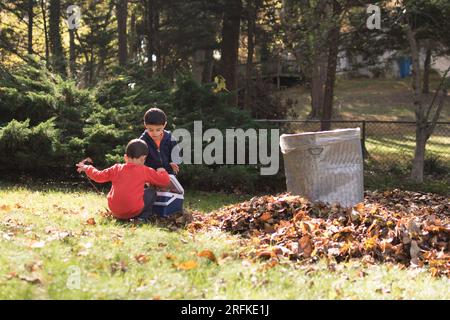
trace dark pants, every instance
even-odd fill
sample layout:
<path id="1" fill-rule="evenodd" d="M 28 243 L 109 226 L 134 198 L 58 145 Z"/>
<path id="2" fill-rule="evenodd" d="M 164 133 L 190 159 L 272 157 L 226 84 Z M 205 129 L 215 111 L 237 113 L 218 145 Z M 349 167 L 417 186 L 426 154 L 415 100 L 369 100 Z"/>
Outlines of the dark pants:
<path id="1" fill-rule="evenodd" d="M 149 218 L 152 214 L 152 208 L 156 198 L 156 191 L 153 187 L 149 187 L 144 189 L 144 207 L 139 216 L 135 217 L 137 218 L 145 220 Z"/>

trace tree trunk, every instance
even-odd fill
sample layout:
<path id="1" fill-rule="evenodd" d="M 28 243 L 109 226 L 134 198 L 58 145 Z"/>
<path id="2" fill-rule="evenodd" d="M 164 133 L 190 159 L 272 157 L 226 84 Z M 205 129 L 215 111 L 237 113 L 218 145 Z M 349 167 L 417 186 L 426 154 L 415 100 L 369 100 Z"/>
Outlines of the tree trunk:
<path id="1" fill-rule="evenodd" d="M 416 142 L 415 151 L 411 175 L 412 180 L 417 183 L 423 183 L 423 177 L 425 153 L 425 149 L 427 138 L 426 129 L 427 121 L 423 104 L 423 99 L 421 87 L 421 78 L 419 58 L 419 47 L 415 37 L 415 32 L 413 32 L 409 25 L 405 27 L 406 34 L 410 48 L 412 58 L 413 70 L 412 69 L 414 98 L 413 97 L 416 119 Z"/>
<path id="2" fill-rule="evenodd" d="M 49 65 L 49 47 L 48 32 L 47 27 L 46 6 L 46 2 L 43 0 L 41 0 L 40 5 L 41 3 L 41 7 L 43 19 L 43 23 L 45 42 L 45 54 L 46 66 L 48 69 Z"/>
<path id="3" fill-rule="evenodd" d="M 130 20 L 129 44 L 129 56 L 130 60 L 134 61 L 136 58 L 138 50 L 138 39 L 137 32 L 136 15 L 134 11 L 131 15 Z"/>
<path id="4" fill-rule="evenodd" d="M 33 11 L 34 5 L 34 0 L 28 0 L 28 6 L 27 10 L 28 14 L 28 54 L 33 54 L 33 45 L 32 47 L 33 39 L 33 21 L 34 15 Z"/>
<path id="5" fill-rule="evenodd" d="M 314 119 L 320 119 L 323 106 L 325 89 L 325 85 L 327 74 L 327 66 L 328 58 L 326 52 L 317 45 L 316 46 L 315 54 L 313 58 L 312 72 L 311 85 L 311 112 L 307 118 Z"/>
<path id="6" fill-rule="evenodd" d="M 156 9 L 157 7 L 155 6 L 153 22 L 154 24 L 153 30 L 154 28 L 154 41 L 153 43 L 155 52 L 156 60 L 157 71 L 162 73 L 163 68 L 161 47 L 159 31 L 160 31 L 160 25 L 159 21 L 160 17 L 160 11 Z"/>
<path id="7" fill-rule="evenodd" d="M 257 5 L 254 0 L 248 0 L 247 9 L 247 48 L 246 75 L 246 87 L 245 102 L 244 104 L 246 109 L 252 109 L 252 101 L 251 101 L 253 94 L 253 83 L 252 79 L 253 71 L 253 59 L 255 43 L 255 29 L 257 13 Z"/>
<path id="8" fill-rule="evenodd" d="M 431 54 L 432 52 L 430 43 L 428 41 L 426 49 L 426 55 L 424 63 L 424 67 L 423 84 L 422 93 L 426 94 L 430 93 L 429 86 L 429 79 L 431 67 Z"/>
<path id="9" fill-rule="evenodd" d="M 119 0 L 116 6 L 117 14 L 118 34 L 119 66 L 125 66 L 127 62 L 127 49 L 128 51 L 127 42 L 127 26 L 128 4 L 128 0 Z"/>
<path id="10" fill-rule="evenodd" d="M 203 67 L 202 78 L 202 83 L 209 83 L 212 81 L 213 61 L 214 60 L 213 55 L 213 50 L 211 49 L 206 49 L 205 52 L 205 58 Z"/>
<path id="11" fill-rule="evenodd" d="M 75 30 L 73 29 L 69 29 L 69 69 L 71 78 L 75 79 L 76 75 L 76 56 L 75 37 Z"/>
<path id="12" fill-rule="evenodd" d="M 89 86 L 90 86 L 94 84 L 94 74 L 95 62 L 95 58 L 94 49 L 92 48 L 91 47 L 91 51 L 89 63 L 89 71 L 88 82 Z"/>
<path id="13" fill-rule="evenodd" d="M 146 70 L 148 76 L 153 76 L 153 56 L 155 52 L 155 41 L 154 18 L 156 9 L 156 5 L 155 0 L 145 0 L 145 17 L 146 35 L 147 43 L 146 47 L 147 57 L 147 65 Z"/>
<path id="14" fill-rule="evenodd" d="M 203 50 L 199 49 L 194 52 L 193 56 L 191 62 L 192 60 L 191 66 L 192 64 L 192 76 L 195 81 L 199 83 L 201 83 L 202 80 L 203 66 L 205 59 L 205 50 Z"/>
<path id="15" fill-rule="evenodd" d="M 426 123 L 417 125 L 416 130 L 416 141 L 414 157 L 413 161 L 411 174 L 411 178 L 414 182 L 421 183 L 423 182 L 424 175 L 424 171 L 425 151 L 427 140 L 427 136 Z"/>
<path id="16" fill-rule="evenodd" d="M 231 105 L 237 106 L 238 98 L 236 90 L 237 88 L 237 76 L 238 54 L 239 44 L 240 26 L 240 22 L 242 7 L 242 0 L 229 0 L 226 5 L 223 20 L 222 31 L 221 54 L 221 73 L 225 80 L 227 89 L 232 93 L 230 100 Z"/>
<path id="17" fill-rule="evenodd" d="M 60 28 L 61 6 L 60 0 L 50 0 L 49 13 L 49 36 L 50 42 L 51 60 L 54 70 L 63 76 L 67 76 L 66 67 L 66 62 L 63 49 Z"/>
<path id="18" fill-rule="evenodd" d="M 325 90 L 322 113 L 321 131 L 331 130 L 331 121 L 333 107 L 334 89 L 336 74 L 337 60 L 339 45 L 340 25 L 336 25 L 329 30 L 328 43 L 329 48 L 328 51 L 327 74 L 325 85 Z M 341 9 L 339 5 L 336 3 L 334 4 L 333 13 L 336 18 L 337 17 Z"/>

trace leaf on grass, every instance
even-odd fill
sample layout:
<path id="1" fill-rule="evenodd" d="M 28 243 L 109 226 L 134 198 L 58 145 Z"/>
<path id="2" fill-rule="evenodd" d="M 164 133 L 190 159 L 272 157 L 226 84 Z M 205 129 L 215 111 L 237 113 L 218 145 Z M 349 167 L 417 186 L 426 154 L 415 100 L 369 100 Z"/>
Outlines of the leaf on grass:
<path id="1" fill-rule="evenodd" d="M 139 254 L 135 256 L 136 261 L 139 263 L 144 264 L 142 263 L 147 263 L 149 260 L 148 256 L 147 256 L 143 254 Z"/>
<path id="2" fill-rule="evenodd" d="M 213 262 L 217 263 L 217 259 L 213 252 L 209 250 L 204 250 L 197 254 L 200 257 L 204 257 L 208 259 Z"/>
<path id="3" fill-rule="evenodd" d="M 365 271 L 361 270 L 358 271 L 358 276 L 361 278 L 365 277 L 366 275 L 367 277 L 367 273 Z"/>
<path id="4" fill-rule="evenodd" d="M 29 283 L 34 284 L 41 284 L 42 282 L 40 278 L 34 275 L 32 275 L 26 276 L 22 275 L 18 278 Z"/>
<path id="5" fill-rule="evenodd" d="M 1 205 L 0 208 L 1 211 L 11 211 L 11 207 L 8 205 Z"/>
<path id="6" fill-rule="evenodd" d="M 9 281 L 10 280 L 14 278 L 17 278 L 18 276 L 17 272 L 11 271 L 13 272 L 9 272 L 6 277 Z"/>
<path id="7" fill-rule="evenodd" d="M 117 262 L 113 262 L 111 265 L 111 271 L 112 273 L 116 273 L 117 271 L 126 272 L 128 270 L 127 263 L 124 261 L 119 261 Z"/>
<path id="8" fill-rule="evenodd" d="M 33 262 L 26 263 L 25 266 L 26 270 L 30 272 L 34 272 L 36 271 L 42 267 L 42 261 L 31 261 Z"/>
<path id="9" fill-rule="evenodd" d="M 176 260 L 176 257 L 172 254 L 168 253 L 167 252 L 165 256 L 167 260 Z"/>
<path id="10" fill-rule="evenodd" d="M 190 260 L 177 264 L 175 264 L 176 268 L 180 270 L 189 270 L 194 269 L 198 267 L 197 262 L 196 262 L 192 260 Z"/>
<path id="11" fill-rule="evenodd" d="M 96 225 L 96 222 L 94 218 L 92 216 L 90 219 L 89 217 L 86 221 L 87 224 L 90 225 Z"/>
<path id="12" fill-rule="evenodd" d="M 256 253 L 256 257 L 264 259 L 268 259 L 276 256 L 272 250 L 262 249 L 263 250 L 258 250 Z"/>

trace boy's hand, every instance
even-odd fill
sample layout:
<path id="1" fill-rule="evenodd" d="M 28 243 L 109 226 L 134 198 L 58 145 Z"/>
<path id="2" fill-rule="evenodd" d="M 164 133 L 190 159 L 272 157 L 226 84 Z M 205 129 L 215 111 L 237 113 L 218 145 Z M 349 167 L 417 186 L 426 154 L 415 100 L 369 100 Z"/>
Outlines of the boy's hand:
<path id="1" fill-rule="evenodd" d="M 77 171 L 80 173 L 86 171 L 86 170 L 88 166 L 84 163 L 93 163 L 92 159 L 89 157 L 86 158 L 82 160 L 77 164 L 76 163 L 77 169 Z"/>
<path id="2" fill-rule="evenodd" d="M 178 174 L 179 170 L 179 166 L 175 163 L 171 162 L 173 163 L 170 163 L 170 165 L 175 174 Z"/>
<path id="3" fill-rule="evenodd" d="M 86 170 L 88 166 L 83 163 L 85 162 L 78 162 L 80 163 L 76 164 L 77 168 L 77 172 L 80 173 L 86 171 Z"/>

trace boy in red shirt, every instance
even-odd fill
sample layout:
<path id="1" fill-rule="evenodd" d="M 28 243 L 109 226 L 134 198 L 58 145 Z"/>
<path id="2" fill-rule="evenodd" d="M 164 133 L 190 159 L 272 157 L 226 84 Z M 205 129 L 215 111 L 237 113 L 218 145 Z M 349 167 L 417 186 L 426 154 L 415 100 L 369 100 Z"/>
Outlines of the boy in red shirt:
<path id="1" fill-rule="evenodd" d="M 171 182 L 167 172 L 163 167 L 155 170 L 144 165 L 148 152 L 148 148 L 146 143 L 139 139 L 133 139 L 128 143 L 124 157 L 126 164 L 116 164 L 106 169 L 100 171 L 93 167 L 82 162 L 77 164 L 77 172 L 86 172 L 88 177 L 97 182 L 102 183 L 111 181 L 112 185 L 111 189 L 107 196 L 108 202 L 108 206 L 115 218 L 122 219 L 138 218 L 144 220 L 150 216 L 152 212 L 152 207 L 156 197 L 156 193 L 154 188 L 148 188 L 144 190 L 145 182 L 155 186 L 165 187 Z"/>

